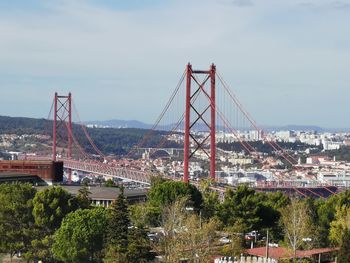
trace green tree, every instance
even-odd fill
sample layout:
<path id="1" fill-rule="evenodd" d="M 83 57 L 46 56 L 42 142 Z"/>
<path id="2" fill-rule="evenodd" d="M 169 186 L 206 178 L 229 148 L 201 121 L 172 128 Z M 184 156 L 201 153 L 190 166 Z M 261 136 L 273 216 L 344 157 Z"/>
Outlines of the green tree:
<path id="1" fill-rule="evenodd" d="M 52 249 L 55 258 L 64 262 L 102 262 L 102 250 L 104 245 L 105 227 L 107 222 L 106 213 L 104 208 L 98 207 L 100 208 L 88 209 L 84 210 L 80 209 L 67 215 L 60 227 L 55 233 L 54 238 L 54 242 Z"/>
<path id="2" fill-rule="evenodd" d="M 54 242 L 54 238 L 53 235 L 45 235 L 40 228 L 36 228 L 32 237 L 31 246 L 30 250 L 24 256 L 28 259 L 37 260 L 41 259 L 48 263 L 53 262 L 55 262 L 51 248 Z"/>
<path id="3" fill-rule="evenodd" d="M 208 219 L 212 217 L 217 214 L 218 207 L 219 201 L 219 197 L 217 192 L 211 189 L 210 190 L 211 182 L 212 181 L 207 180 L 203 180 L 200 184 L 199 188 L 202 194 L 203 200 L 201 214 L 204 219 Z"/>
<path id="4" fill-rule="evenodd" d="M 53 186 L 55 187 L 50 187 L 36 194 L 33 201 L 34 206 L 33 210 L 33 214 L 35 219 L 35 223 L 39 226 L 43 227 L 49 233 L 53 233 L 60 225 L 64 217 L 69 213 L 76 210 L 78 208 L 78 204 L 75 198 L 69 193 L 61 187 L 57 186 Z"/>
<path id="5" fill-rule="evenodd" d="M 61 187 L 50 187 L 36 194 L 33 201 L 34 206 L 33 209 L 33 214 L 37 228 L 35 234 L 32 238 L 32 248 L 28 254 L 29 258 L 34 259 L 40 259 L 46 262 L 53 262 L 54 260 L 51 248 L 54 239 L 53 236 L 54 232 L 59 228 L 64 217 L 68 214 L 78 209 L 79 205 L 86 206 L 79 198 L 75 198 Z"/>
<path id="6" fill-rule="evenodd" d="M 193 185 L 182 182 L 178 182 L 165 180 L 161 178 L 154 178 L 153 181 L 153 185 L 148 193 L 148 199 L 147 206 L 149 209 L 148 217 L 150 223 L 151 221 L 153 226 L 159 226 L 161 219 L 161 215 L 163 208 L 171 204 L 177 199 L 183 197 L 187 200 L 187 206 L 191 206 L 198 212 L 201 208 L 203 200 L 201 192 Z"/>
<path id="7" fill-rule="evenodd" d="M 340 193 L 336 195 L 333 195 L 326 200 L 319 199 L 316 201 L 317 213 L 318 221 L 317 219 L 317 224 L 319 227 L 320 241 L 321 246 L 329 246 L 331 241 L 329 238 L 330 236 L 331 222 L 335 220 L 336 212 L 337 207 L 350 207 L 350 192 L 348 189 L 347 191 Z"/>
<path id="8" fill-rule="evenodd" d="M 329 237 L 333 245 L 339 246 L 341 244 L 342 238 L 342 234 L 343 234 L 345 230 L 350 229 L 350 206 L 349 208 L 345 206 L 341 206 L 336 208 L 336 212 L 335 219 L 331 222 L 330 227 L 330 235 Z"/>
<path id="9" fill-rule="evenodd" d="M 162 208 L 172 203 L 177 199 L 181 197 L 187 197 L 190 204 L 196 209 L 200 209 L 203 201 L 202 199 L 202 195 L 198 189 L 194 186 L 183 182 L 169 181 L 165 181 L 160 183 L 155 184 L 148 193 L 148 197 L 149 201 L 152 205 L 157 206 Z"/>
<path id="10" fill-rule="evenodd" d="M 124 194 L 124 189 L 121 187 L 121 191 L 116 201 L 112 203 L 112 204 L 108 211 L 107 243 L 106 245 L 104 263 L 126 262 L 130 263 L 147 262 L 154 257 L 151 251 L 150 241 L 148 240 L 147 233 L 143 227 L 143 222 L 146 220 L 138 218 L 138 216 L 143 217 L 143 210 L 141 210 L 141 206 L 133 206 L 133 213 L 135 221 L 133 221 L 133 225 L 130 227 L 131 223 L 129 217 L 129 213 L 127 201 Z"/>
<path id="11" fill-rule="evenodd" d="M 290 200 L 289 197 L 281 192 L 273 192 L 271 193 L 257 193 L 260 195 L 260 199 L 263 200 L 258 215 L 261 219 L 259 226 L 260 230 L 264 232 L 268 229 L 269 230 L 270 240 L 277 242 L 283 240 L 283 232 L 279 223 L 281 215 L 280 210 L 290 204 Z"/>
<path id="12" fill-rule="evenodd" d="M 343 233 L 340 248 L 338 254 L 337 262 L 342 263 L 350 263 L 350 231 L 347 227 Z"/>
<path id="13" fill-rule="evenodd" d="M 115 187 L 116 185 L 112 179 L 108 179 L 105 183 L 105 186 L 108 187 Z"/>
<path id="14" fill-rule="evenodd" d="M 124 190 L 122 187 L 118 198 L 114 201 L 110 207 L 108 215 L 107 240 L 108 249 L 116 250 L 117 252 L 122 254 L 126 254 L 128 247 L 128 228 L 130 223 L 127 200 L 124 194 Z"/>
<path id="15" fill-rule="evenodd" d="M 78 190 L 78 194 L 77 194 L 76 198 L 78 202 L 79 207 L 83 209 L 91 208 L 90 207 L 91 203 L 91 198 L 88 196 L 92 193 L 89 190 L 88 186 L 84 185 L 83 186 L 83 187 Z"/>
<path id="16" fill-rule="evenodd" d="M 149 202 L 145 202 L 147 203 L 144 203 L 129 205 L 129 213 L 131 222 L 135 225 L 152 226 L 156 226 L 159 224 L 161 216 L 161 212 L 160 208 L 152 206 Z"/>
<path id="17" fill-rule="evenodd" d="M 155 187 L 157 185 L 165 182 L 168 181 L 168 180 L 161 176 L 150 176 L 151 188 Z"/>
<path id="18" fill-rule="evenodd" d="M 13 255 L 19 250 L 23 253 L 25 253 L 31 248 L 31 239 L 34 228 L 34 219 L 32 215 L 33 204 L 32 200 L 34 197 L 36 190 L 29 184 L 18 183 L 10 184 L 5 183 L 0 185 L 0 251 L 4 253 L 9 253 L 12 259 Z"/>
<path id="19" fill-rule="evenodd" d="M 225 196 L 225 201 L 220 205 L 219 212 L 219 217 L 221 221 L 224 225 L 234 225 L 237 220 L 244 219 L 246 228 L 245 231 L 252 230 L 256 230 L 261 224 L 262 219 L 260 216 L 263 205 L 261 199 L 261 195 L 259 195 L 252 189 L 244 185 L 237 188 L 234 192 L 230 189 L 226 191 Z"/>
<path id="20" fill-rule="evenodd" d="M 128 234 L 128 240 L 127 261 L 129 263 L 141 263 L 148 262 L 153 259 L 154 259 L 154 255 L 151 253 L 151 249 L 150 242 L 147 236 L 147 232 L 145 230 L 142 226 L 139 226 L 131 228 Z"/>

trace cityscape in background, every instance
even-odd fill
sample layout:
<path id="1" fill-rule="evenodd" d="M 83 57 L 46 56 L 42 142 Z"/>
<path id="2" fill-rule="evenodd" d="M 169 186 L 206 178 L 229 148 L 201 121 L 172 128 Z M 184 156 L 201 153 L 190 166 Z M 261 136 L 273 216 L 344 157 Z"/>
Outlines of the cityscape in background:
<path id="1" fill-rule="evenodd" d="M 350 263 L 350 73 L 350 0 L 142 0 L 115 1 L 109 0 L 0 0 L 0 263 Z"/>

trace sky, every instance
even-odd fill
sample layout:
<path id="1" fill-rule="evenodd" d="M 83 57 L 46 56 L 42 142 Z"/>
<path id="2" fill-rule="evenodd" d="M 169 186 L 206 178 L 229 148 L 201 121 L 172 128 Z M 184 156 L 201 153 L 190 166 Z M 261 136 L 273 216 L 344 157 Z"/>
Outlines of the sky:
<path id="1" fill-rule="evenodd" d="M 205 69 L 212 63 L 216 64 L 218 70 L 237 97 L 257 122 L 262 125 L 284 125 L 288 124 L 311 125 L 333 128 L 350 128 L 350 0 L 180 0 L 176 1 L 154 0 L 0 0 L 0 115 L 47 118 L 55 91 L 63 95 L 71 91 L 82 121 L 116 119 L 134 119 L 150 123 L 155 121 L 175 87 L 187 63 L 191 62 L 194 68 Z"/>

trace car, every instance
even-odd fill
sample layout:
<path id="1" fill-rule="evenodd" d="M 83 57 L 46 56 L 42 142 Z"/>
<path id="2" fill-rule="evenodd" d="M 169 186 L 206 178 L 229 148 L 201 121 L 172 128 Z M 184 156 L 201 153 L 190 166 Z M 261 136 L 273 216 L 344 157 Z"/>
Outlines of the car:
<path id="1" fill-rule="evenodd" d="M 232 242 L 232 240 L 227 237 L 221 237 L 219 240 L 220 243 L 227 244 Z"/>
<path id="2" fill-rule="evenodd" d="M 245 236 L 245 240 L 254 240 L 255 238 L 255 236 L 250 235 L 246 234 Z"/>
<path id="3" fill-rule="evenodd" d="M 148 233 L 147 236 L 150 241 L 155 242 L 159 239 L 157 234 L 155 233 Z"/>

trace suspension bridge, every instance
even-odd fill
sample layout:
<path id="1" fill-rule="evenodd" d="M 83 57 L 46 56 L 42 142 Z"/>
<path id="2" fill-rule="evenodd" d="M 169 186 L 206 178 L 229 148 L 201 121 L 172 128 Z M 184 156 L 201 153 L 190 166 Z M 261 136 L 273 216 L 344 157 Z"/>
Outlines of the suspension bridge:
<path id="1" fill-rule="evenodd" d="M 273 149 L 275 155 L 291 168 L 286 172 L 276 172 L 274 175 L 275 181 L 261 183 L 257 186 L 257 190 L 265 190 L 270 191 L 278 189 L 286 189 L 302 196 L 324 197 L 336 193 L 336 188 L 330 185 L 322 184 L 316 178 L 308 177 L 309 185 L 297 185 L 291 178 L 291 174 L 300 172 L 300 167 L 296 166 L 297 160 L 291 153 L 281 147 L 276 141 L 269 138 L 262 130 L 236 97 L 214 65 L 210 66 L 208 70 L 201 70 L 193 69 L 191 64 L 188 63 L 178 83 L 153 126 L 147 133 L 121 160 L 110 160 L 96 145 L 89 134 L 87 129 L 81 121 L 72 99 L 72 94 L 64 95 L 55 94 L 48 118 L 53 120 L 52 149 L 51 160 L 63 160 L 65 168 L 68 172 L 68 179 L 70 183 L 72 170 L 114 178 L 114 177 L 150 185 L 150 179 L 153 172 L 142 162 L 130 159 L 136 151 L 148 148 L 149 153 L 161 149 L 167 151 L 164 147 L 165 142 L 169 140 L 177 140 L 182 145 L 179 151 L 183 157 L 180 168 L 183 182 L 192 183 L 190 178 L 191 162 L 197 162 L 201 160 L 209 163 L 209 177 L 213 182 L 218 181 L 216 177 L 216 163 L 218 159 L 216 141 L 217 132 L 229 133 L 234 136 L 236 142 L 240 143 L 246 154 L 255 158 L 256 164 L 263 164 L 265 160 L 252 145 L 242 134 L 243 130 L 255 131 L 263 141 Z M 157 130 L 169 124 L 173 123 L 156 147 L 150 148 L 145 146 Z M 79 125 L 93 152 L 87 152 L 78 140 L 72 125 Z M 162 175 L 173 180 L 181 180 L 166 173 Z M 73 122 L 73 111 L 77 115 Z"/>

